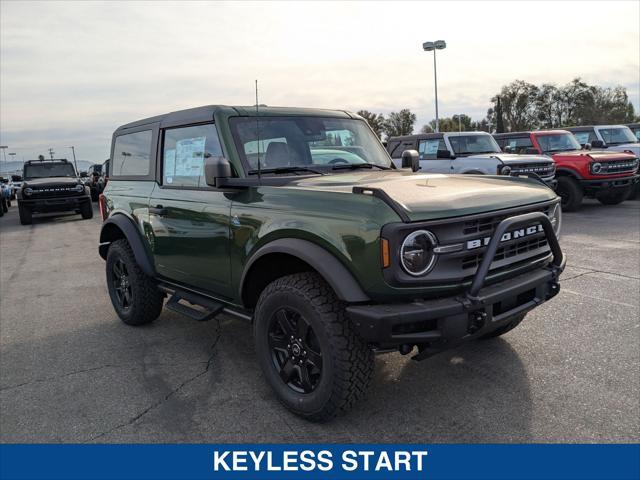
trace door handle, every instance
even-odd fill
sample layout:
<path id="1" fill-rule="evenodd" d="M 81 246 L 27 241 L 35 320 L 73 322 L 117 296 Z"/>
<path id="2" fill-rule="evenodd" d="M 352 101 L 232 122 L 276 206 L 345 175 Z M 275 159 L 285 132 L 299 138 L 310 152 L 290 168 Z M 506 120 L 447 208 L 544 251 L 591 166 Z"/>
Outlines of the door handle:
<path id="1" fill-rule="evenodd" d="M 149 213 L 161 216 L 164 216 L 168 215 L 168 209 L 163 207 L 162 205 L 157 205 L 154 207 L 149 207 Z"/>

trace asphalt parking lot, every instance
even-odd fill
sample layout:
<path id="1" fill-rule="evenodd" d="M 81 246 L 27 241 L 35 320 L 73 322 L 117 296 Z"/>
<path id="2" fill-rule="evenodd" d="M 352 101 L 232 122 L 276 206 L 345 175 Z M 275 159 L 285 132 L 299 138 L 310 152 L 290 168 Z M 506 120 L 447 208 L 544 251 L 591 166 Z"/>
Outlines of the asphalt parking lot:
<path id="1" fill-rule="evenodd" d="M 375 378 L 367 399 L 346 415 L 324 425 L 311 424 L 294 416 L 282 408 L 263 379 L 255 360 L 250 324 L 224 317 L 205 323 L 197 323 L 166 310 L 152 325 L 136 328 L 124 325 L 115 315 L 106 292 L 103 261 L 97 256 L 97 240 L 100 224 L 97 208 L 93 220 L 81 220 L 79 215 L 36 219 L 32 226 L 20 226 L 15 205 L 0 221 L 0 441 L 11 442 L 638 442 L 640 435 L 640 201 L 630 201 L 610 208 L 588 200 L 580 212 L 565 215 L 561 242 L 569 260 L 559 297 L 532 312 L 520 327 L 499 339 L 475 342 L 419 363 L 395 353 L 377 357 Z"/>

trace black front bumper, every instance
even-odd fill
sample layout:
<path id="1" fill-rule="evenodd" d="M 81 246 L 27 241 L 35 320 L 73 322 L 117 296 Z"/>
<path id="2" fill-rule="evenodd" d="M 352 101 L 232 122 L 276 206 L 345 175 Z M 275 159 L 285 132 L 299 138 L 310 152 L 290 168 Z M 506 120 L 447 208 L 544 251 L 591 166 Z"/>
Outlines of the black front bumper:
<path id="1" fill-rule="evenodd" d="M 499 224 L 494 233 L 469 290 L 466 294 L 454 297 L 398 304 L 354 305 L 346 307 L 349 317 L 358 334 L 368 342 L 383 348 L 393 348 L 403 345 L 418 345 L 420 353 L 414 358 L 421 359 L 455 346 L 462 342 L 488 333 L 510 322 L 515 316 L 526 313 L 556 295 L 560 289 L 558 281 L 566 263 L 548 217 L 539 211 L 505 219 Z M 502 237 L 507 230 L 538 220 L 542 224 L 554 257 L 547 266 L 489 286 L 482 287 Z"/>
<path id="2" fill-rule="evenodd" d="M 639 182 L 640 178 L 640 174 L 631 176 L 619 178 L 607 179 L 606 178 L 594 180 L 581 179 L 580 182 L 585 192 L 590 193 L 620 188 L 630 187 Z"/>
<path id="3" fill-rule="evenodd" d="M 30 209 L 32 213 L 47 213 L 73 211 L 79 210 L 84 203 L 91 203 L 91 198 L 87 195 L 77 195 L 79 196 L 42 198 L 34 199 L 23 199 L 18 202 L 25 207 Z"/>

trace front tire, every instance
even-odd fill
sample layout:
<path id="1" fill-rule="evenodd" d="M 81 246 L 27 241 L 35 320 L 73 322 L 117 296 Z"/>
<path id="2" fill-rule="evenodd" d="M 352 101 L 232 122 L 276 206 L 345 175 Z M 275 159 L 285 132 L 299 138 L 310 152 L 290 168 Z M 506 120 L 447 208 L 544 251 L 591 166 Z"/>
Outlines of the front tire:
<path id="1" fill-rule="evenodd" d="M 109 248 L 106 263 L 106 276 L 109 294 L 115 311 L 124 323 L 136 326 L 150 323 L 160 315 L 163 305 L 164 294 L 159 291 L 154 281 L 141 270 L 136 261 L 132 249 L 125 239 L 114 241 Z"/>
<path id="2" fill-rule="evenodd" d="M 23 225 L 28 225 L 32 224 L 32 212 L 29 208 L 18 202 L 18 206 L 20 222 Z"/>
<path id="3" fill-rule="evenodd" d="M 574 178 L 567 176 L 562 176 L 558 178 L 557 191 L 558 194 L 561 198 L 561 206 L 563 211 L 575 211 L 580 207 L 583 197 L 583 192 L 581 187 Z"/>
<path id="4" fill-rule="evenodd" d="M 626 200 L 629 196 L 631 192 L 631 188 L 619 188 L 597 196 L 598 201 L 604 205 L 616 205 L 621 203 Z"/>
<path id="5" fill-rule="evenodd" d="M 81 205 L 80 212 L 81 214 L 83 219 L 91 219 L 93 216 L 93 207 L 91 202 L 85 202 Z"/>
<path id="6" fill-rule="evenodd" d="M 281 403 L 292 412 L 311 421 L 322 422 L 350 409 L 366 392 L 372 377 L 374 366 L 373 352 L 353 329 L 346 315 L 344 304 L 339 301 L 331 287 L 316 273 L 307 272 L 291 275 L 275 280 L 262 292 L 255 311 L 254 332 L 257 356 L 267 381 L 273 389 Z"/>

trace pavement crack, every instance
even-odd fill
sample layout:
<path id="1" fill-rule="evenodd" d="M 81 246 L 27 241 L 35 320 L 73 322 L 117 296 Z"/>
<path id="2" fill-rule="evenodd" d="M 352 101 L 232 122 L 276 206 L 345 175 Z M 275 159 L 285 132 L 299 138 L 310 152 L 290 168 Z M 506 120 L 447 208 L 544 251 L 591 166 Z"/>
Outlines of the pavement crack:
<path id="1" fill-rule="evenodd" d="M 177 393 L 183 389 L 189 384 L 208 373 L 213 360 L 216 354 L 216 347 L 221 337 L 220 322 L 217 322 L 216 332 L 210 350 L 210 354 L 206 362 L 198 362 L 206 364 L 203 370 L 183 381 L 160 399 L 149 406 L 128 420 L 104 432 L 98 434 L 90 438 L 87 442 L 92 442 L 112 433 L 120 429 L 134 424 L 147 414 L 161 406 Z"/>
<path id="2" fill-rule="evenodd" d="M 117 365 L 106 364 L 100 366 L 82 369 L 55 376 L 43 378 L 32 380 L 18 384 L 4 387 L 0 388 L 0 392 L 14 389 L 29 385 L 38 383 L 42 383 L 59 379 L 75 375 L 94 371 L 106 368 L 119 368 L 123 366 Z"/>
<path id="3" fill-rule="evenodd" d="M 575 279 L 586 275 L 590 275 L 596 273 L 611 275 L 633 280 L 640 280 L 640 277 L 636 277 L 622 274 L 615 272 L 606 271 L 602 270 L 588 269 L 589 271 L 584 272 L 568 277 L 562 277 L 560 281 L 566 281 Z M 586 269 L 583 267 L 579 267 L 572 265 L 567 265 L 573 268 Z"/>

